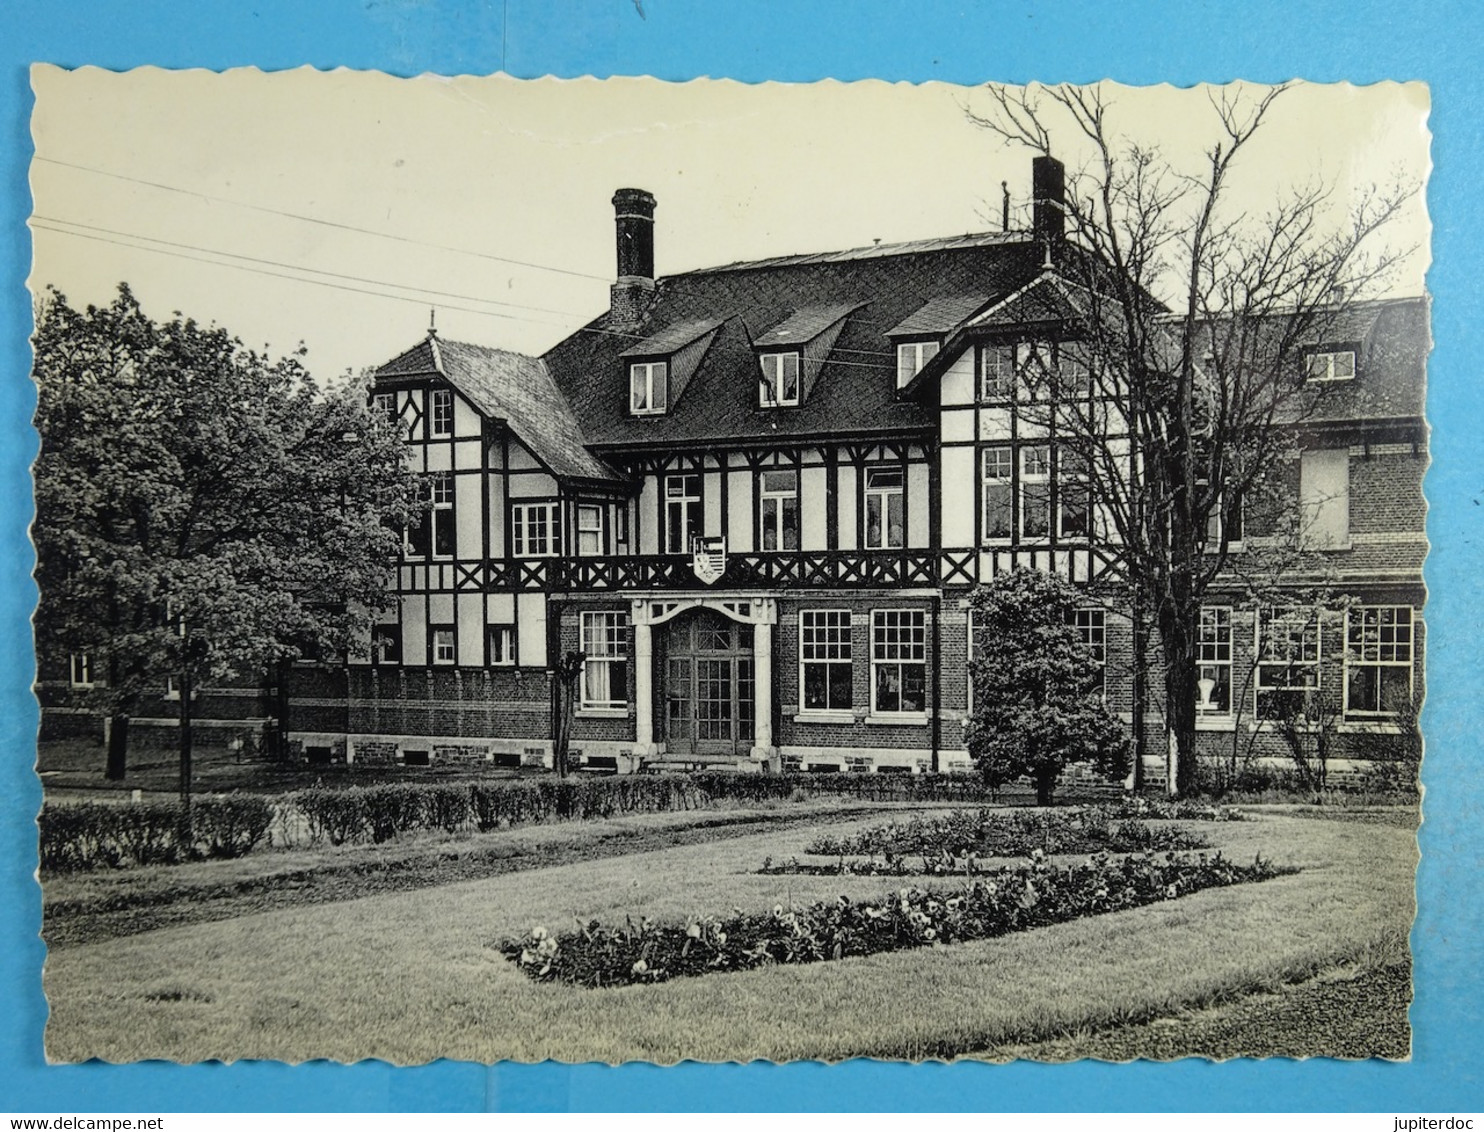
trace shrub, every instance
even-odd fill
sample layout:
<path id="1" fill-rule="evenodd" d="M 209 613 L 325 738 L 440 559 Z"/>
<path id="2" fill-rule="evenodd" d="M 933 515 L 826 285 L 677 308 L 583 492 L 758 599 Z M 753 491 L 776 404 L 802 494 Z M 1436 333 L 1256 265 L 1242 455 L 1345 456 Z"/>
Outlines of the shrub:
<path id="1" fill-rule="evenodd" d="M 203 848 L 206 856 L 213 858 L 235 858 L 247 854 L 264 838 L 274 818 L 274 808 L 265 798 L 249 795 L 230 795 L 225 797 L 201 799 L 192 805 L 191 821 L 195 844 Z"/>
<path id="2" fill-rule="evenodd" d="M 426 787 L 423 796 L 423 823 L 429 828 L 440 829 L 448 833 L 454 833 L 465 827 L 469 820 L 471 811 L 471 788 L 449 784 L 438 784 Z"/>
<path id="3" fill-rule="evenodd" d="M 522 939 L 499 942 L 498 949 L 533 980 L 596 987 L 658 982 L 676 977 L 751 968 L 776 963 L 804 963 L 987 938 L 1087 916 L 1147 905 L 1209 888 L 1265 880 L 1285 872 L 1260 859 L 1246 867 L 1203 853 L 1196 861 L 1158 860 L 1151 853 L 1114 860 L 1101 853 L 1085 864 L 1056 868 L 1042 860 L 1017 868 L 1005 868 L 966 887 L 943 891 L 911 887 L 856 903 L 844 896 L 796 910 L 776 905 L 771 914 L 737 912 L 727 918 L 697 918 L 685 924 L 626 923 L 623 927 L 605 927 L 596 920 L 556 937 L 537 927 Z"/>
<path id="4" fill-rule="evenodd" d="M 366 829 L 366 816 L 358 794 L 353 791 L 321 787 L 315 787 L 292 793 L 285 801 L 302 815 L 305 820 L 311 844 L 316 844 L 325 839 L 336 846 L 361 840 Z"/>
<path id="5" fill-rule="evenodd" d="M 116 820 L 114 835 L 124 856 L 141 865 L 172 864 L 192 854 L 193 840 L 190 834 L 189 817 L 184 807 L 178 801 L 151 801 L 116 807 Z"/>
<path id="6" fill-rule="evenodd" d="M 357 800 L 364 814 L 365 826 L 369 830 L 372 841 L 379 844 L 418 827 L 422 821 L 424 794 L 428 788 L 417 784 L 387 784 L 354 788 L 346 793 L 358 795 Z"/>
<path id="7" fill-rule="evenodd" d="M 115 867 L 123 864 L 123 855 L 116 836 L 116 807 L 90 803 L 63 805 L 46 805 L 38 817 L 40 866 L 43 872 L 62 872 L 81 871 L 101 867 Z"/>

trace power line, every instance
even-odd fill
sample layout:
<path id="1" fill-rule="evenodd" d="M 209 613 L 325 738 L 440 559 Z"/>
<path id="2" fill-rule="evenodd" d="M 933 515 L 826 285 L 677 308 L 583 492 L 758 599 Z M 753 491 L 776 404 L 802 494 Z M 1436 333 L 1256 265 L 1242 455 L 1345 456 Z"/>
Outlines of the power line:
<path id="1" fill-rule="evenodd" d="M 581 314 L 550 308 L 545 308 L 428 288 L 331 271 L 236 253 L 68 220 L 36 215 L 31 220 L 45 222 L 50 225 L 62 225 L 129 239 L 233 259 L 362 283 L 393 287 L 432 296 L 478 302 L 524 310 L 580 318 Z M 62 231 L 53 227 L 48 231 Z"/>
<path id="2" fill-rule="evenodd" d="M 500 305 L 519 306 L 472 296 L 458 295 L 389 282 L 264 260 L 167 241 L 44 217 L 33 217 L 29 224 L 39 230 L 219 267 L 369 296 L 422 305 L 424 300 L 371 287 L 389 287 L 431 295 Z M 570 322 L 534 318 L 444 302 L 439 305 L 444 309 L 492 317 L 533 326 L 570 327 Z M 642 342 L 647 335 L 589 327 L 580 327 L 571 333 L 592 334 Z M 834 366 L 883 370 L 883 365 L 831 357 L 827 364 Z M 890 359 L 894 356 L 885 352 L 850 351 Z M 322 279 L 291 273 L 300 270 L 331 277 Z M 540 313 L 566 314 L 544 308 L 519 307 Z M 211 257 L 221 255 L 251 262 L 233 263 Z M 354 286 L 334 279 L 363 283 L 369 286 Z M 93 231 L 78 231 L 60 225 L 72 225 Z M 162 246 L 130 241 L 151 241 Z"/>
<path id="3" fill-rule="evenodd" d="M 85 165 L 37 155 L 34 160 L 161 190 L 341 230 L 359 233 L 404 243 L 491 260 L 496 262 L 602 282 L 612 282 L 607 277 L 486 253 L 471 249 L 418 240 L 397 234 L 274 208 L 264 205 L 219 196 Z"/>

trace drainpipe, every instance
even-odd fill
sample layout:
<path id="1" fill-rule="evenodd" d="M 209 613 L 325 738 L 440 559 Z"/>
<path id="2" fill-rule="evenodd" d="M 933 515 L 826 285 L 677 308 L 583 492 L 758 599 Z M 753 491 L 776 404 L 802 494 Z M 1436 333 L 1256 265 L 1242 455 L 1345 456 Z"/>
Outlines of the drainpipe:
<path id="1" fill-rule="evenodd" d="M 933 640 L 932 695 L 931 737 L 932 747 L 930 764 L 932 773 L 940 773 L 941 719 L 940 699 L 941 683 L 941 616 L 942 600 L 940 596 L 934 596 L 932 600 Z"/>

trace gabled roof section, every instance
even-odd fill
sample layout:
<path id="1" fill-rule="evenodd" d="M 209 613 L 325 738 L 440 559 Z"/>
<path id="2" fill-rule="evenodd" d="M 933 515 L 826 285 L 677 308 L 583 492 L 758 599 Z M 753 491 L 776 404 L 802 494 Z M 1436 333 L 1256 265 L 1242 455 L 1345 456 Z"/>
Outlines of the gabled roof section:
<path id="1" fill-rule="evenodd" d="M 905 319 L 887 331 L 887 337 L 894 339 L 907 339 L 946 336 L 985 307 L 992 297 L 984 293 L 933 297 Z"/>
<path id="2" fill-rule="evenodd" d="M 376 377 L 440 375 L 487 418 L 504 422 L 551 472 L 560 478 L 623 482 L 615 472 L 588 450 L 575 415 L 541 359 L 488 347 L 439 339 L 432 335 L 376 370 Z"/>
<path id="3" fill-rule="evenodd" d="M 988 308 L 967 323 L 965 328 L 980 329 L 1014 329 L 1030 325 L 1077 320 L 1086 313 L 1082 305 L 1074 303 L 1069 293 L 1069 285 L 1065 280 L 1047 270 L 1029 285 Z"/>
<path id="4" fill-rule="evenodd" d="M 601 448 L 651 448 L 756 441 L 772 444 L 808 437 L 861 437 L 931 431 L 936 425 L 935 409 L 897 396 L 895 350 L 887 332 L 937 298 L 980 294 L 991 302 L 1014 293 L 1040 274 L 1043 252 L 1025 233 L 996 233 L 735 264 L 661 278 L 637 332 L 647 339 L 688 320 L 723 319 L 681 398 L 662 416 L 634 416 L 629 412 L 627 379 L 622 377 L 622 354 L 636 343 L 611 332 L 635 328 L 611 323 L 606 313 L 553 348 L 543 358 L 577 416 L 590 443 Z M 758 405 L 758 353 L 771 345 L 804 347 L 806 358 L 802 404 L 783 411 Z M 813 332 L 812 343 L 798 340 Z"/>
<path id="5" fill-rule="evenodd" d="M 619 356 L 626 359 L 659 358 L 669 356 L 719 327 L 723 319 L 713 317 L 685 320 L 660 329 L 623 351 Z"/>
<path id="6" fill-rule="evenodd" d="M 789 346 L 803 347 L 833 328 L 863 303 L 834 303 L 805 305 L 793 311 L 782 321 L 754 339 L 754 346 L 760 351 Z"/>

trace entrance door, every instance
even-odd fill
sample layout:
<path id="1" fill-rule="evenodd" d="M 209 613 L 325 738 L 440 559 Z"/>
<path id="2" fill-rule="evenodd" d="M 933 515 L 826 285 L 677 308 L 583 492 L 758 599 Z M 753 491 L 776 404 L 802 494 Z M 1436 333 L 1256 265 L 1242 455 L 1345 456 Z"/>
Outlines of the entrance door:
<path id="1" fill-rule="evenodd" d="M 666 639 L 666 746 L 670 753 L 729 756 L 748 754 L 753 742 L 754 693 L 750 630 L 711 610 L 702 609 L 669 622 Z"/>

